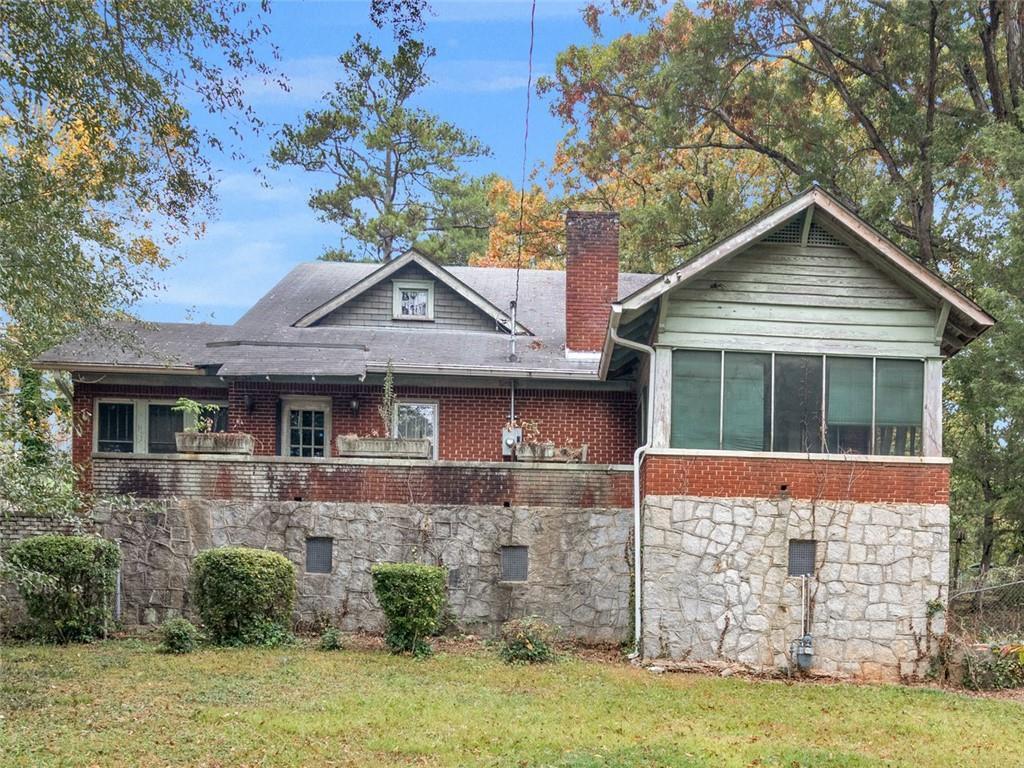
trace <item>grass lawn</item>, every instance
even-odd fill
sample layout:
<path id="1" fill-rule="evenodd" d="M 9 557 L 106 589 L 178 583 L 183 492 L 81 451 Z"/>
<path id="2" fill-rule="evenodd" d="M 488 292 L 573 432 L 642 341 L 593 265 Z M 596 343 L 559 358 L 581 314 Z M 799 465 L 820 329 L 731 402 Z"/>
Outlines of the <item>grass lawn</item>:
<path id="1" fill-rule="evenodd" d="M 359 766 L 382 765 L 447 766 L 785 766 L 1024 766 L 1021 732 L 1024 708 L 1019 702 L 981 699 L 921 688 L 761 682 L 690 675 L 656 675 L 626 666 L 570 658 L 546 667 L 509 668 L 487 653 L 442 654 L 424 662 L 373 651 L 322 652 L 304 647 L 269 650 L 207 650 L 183 657 L 160 655 L 149 642 L 113 641 L 66 648 L 15 646 L 0 650 L 3 719 L 0 723 L 0 766 Z"/>

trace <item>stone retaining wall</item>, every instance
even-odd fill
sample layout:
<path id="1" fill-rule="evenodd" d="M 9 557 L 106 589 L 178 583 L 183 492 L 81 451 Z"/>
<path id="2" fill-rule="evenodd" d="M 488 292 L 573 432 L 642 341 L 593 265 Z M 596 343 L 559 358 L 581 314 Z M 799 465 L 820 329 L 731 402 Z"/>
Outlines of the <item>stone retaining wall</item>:
<path id="1" fill-rule="evenodd" d="M 681 496 L 648 496 L 645 500 L 643 539 L 643 656 L 692 661 L 731 661 L 762 670 L 788 666 L 791 643 L 801 632 L 801 577 L 787 577 L 789 539 L 817 540 L 815 572 L 808 580 L 811 632 L 814 643 L 814 670 L 826 674 L 876 679 L 918 675 L 926 671 L 931 639 L 943 631 L 943 616 L 928 607 L 947 598 L 949 513 L 945 504 L 865 503 L 779 499 L 770 500 Z"/>
<path id="2" fill-rule="evenodd" d="M 295 563 L 298 577 L 297 621 L 315 624 L 327 621 L 344 630 L 380 630 L 383 620 L 372 591 L 370 566 L 377 562 L 414 560 L 445 565 L 449 570 L 449 599 L 455 619 L 463 628 L 490 633 L 506 619 L 537 614 L 555 623 L 570 637 L 591 642 L 620 642 L 628 637 L 631 618 L 631 510 L 620 508 L 509 507 L 485 505 L 433 505 L 330 502 L 218 501 L 203 499 L 171 499 L 149 502 L 134 512 L 97 513 L 102 535 L 120 541 L 123 555 L 123 620 L 130 625 L 156 623 L 189 610 L 188 580 L 192 558 L 201 550 L 226 544 L 267 548 L 283 553 Z M 502 583 L 499 551 L 504 544 L 529 546 L 529 569 L 527 582 Z M 333 569 L 329 575 L 305 572 L 306 537 L 333 537 Z"/>

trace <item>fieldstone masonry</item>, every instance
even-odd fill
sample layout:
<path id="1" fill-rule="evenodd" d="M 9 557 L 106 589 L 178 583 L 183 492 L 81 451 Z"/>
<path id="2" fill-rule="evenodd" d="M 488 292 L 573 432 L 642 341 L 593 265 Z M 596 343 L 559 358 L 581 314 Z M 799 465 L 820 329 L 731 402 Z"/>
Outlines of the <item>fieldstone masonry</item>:
<path id="1" fill-rule="evenodd" d="M 943 617 L 928 605 L 947 597 L 949 512 L 945 504 L 868 503 L 775 499 L 648 496 L 645 500 L 643 539 L 643 651 L 645 658 L 667 658 L 697 662 L 735 662 L 758 670 L 788 666 L 791 642 L 801 634 L 802 578 L 786 576 L 789 539 L 817 540 L 815 574 L 807 580 L 816 671 L 832 675 L 879 679 L 919 675 L 925 671 L 932 638 L 943 631 Z"/>
<path id="2" fill-rule="evenodd" d="M 167 499 L 147 503 L 134 512 L 96 512 L 102 535 L 120 541 L 123 557 L 123 619 L 127 624 L 152 624 L 189 611 L 188 583 L 191 561 L 200 550 L 228 544 L 267 548 L 283 553 L 295 563 L 298 577 L 297 621 L 315 624 L 327 621 L 344 630 L 381 630 L 382 617 L 373 594 L 370 570 L 373 563 L 411 560 L 444 565 L 449 569 L 449 600 L 455 620 L 461 627 L 488 633 L 509 618 L 537 614 L 557 624 L 567 636 L 589 642 L 620 642 L 628 636 L 631 616 L 630 509 L 567 509 L 563 507 L 526 507 L 255 501 L 239 502 L 198 499 Z M 502 583 L 499 550 L 504 544 L 529 546 L 529 569 L 527 582 Z M 305 573 L 305 539 L 312 536 L 333 538 L 333 568 L 330 574 Z"/>

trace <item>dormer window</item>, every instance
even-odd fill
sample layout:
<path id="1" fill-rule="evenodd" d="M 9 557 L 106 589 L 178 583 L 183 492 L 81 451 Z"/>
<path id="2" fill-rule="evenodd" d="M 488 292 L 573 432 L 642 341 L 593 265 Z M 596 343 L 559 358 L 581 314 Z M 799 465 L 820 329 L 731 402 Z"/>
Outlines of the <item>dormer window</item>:
<path id="1" fill-rule="evenodd" d="M 433 321 L 434 317 L 434 308 L 433 303 L 434 293 L 432 281 L 410 280 L 394 280 L 393 285 L 393 319 L 408 320 Z"/>

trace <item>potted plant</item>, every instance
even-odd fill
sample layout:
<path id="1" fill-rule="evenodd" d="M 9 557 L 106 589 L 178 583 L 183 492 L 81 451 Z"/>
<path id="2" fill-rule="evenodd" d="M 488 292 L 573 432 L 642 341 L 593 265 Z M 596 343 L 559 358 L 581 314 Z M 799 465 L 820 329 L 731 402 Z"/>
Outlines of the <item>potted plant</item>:
<path id="1" fill-rule="evenodd" d="M 515 445 L 515 456 L 517 461 L 532 462 L 586 463 L 588 448 L 586 444 L 574 446 L 571 441 L 562 446 L 558 446 L 554 441 L 542 439 L 540 435 L 539 421 L 522 421 L 522 440 Z M 510 423 L 513 428 L 518 425 Z"/>
<path id="2" fill-rule="evenodd" d="M 396 399 L 394 391 L 394 378 L 392 365 L 389 361 L 386 369 L 378 412 L 384 427 L 384 436 L 380 436 L 375 433 L 368 437 L 352 434 L 339 436 L 335 439 L 338 456 L 373 458 L 403 458 L 430 459 L 433 455 L 433 446 L 430 438 L 403 438 L 394 436 L 394 419 Z"/>
<path id="3" fill-rule="evenodd" d="M 175 433 L 175 441 L 178 452 L 185 453 L 240 454 L 250 455 L 253 453 L 254 441 L 252 435 L 236 432 L 214 432 L 216 414 L 221 406 L 213 404 L 204 404 L 188 398 L 179 398 L 171 410 L 192 416 L 194 425 L 187 428 L 182 432 Z"/>

